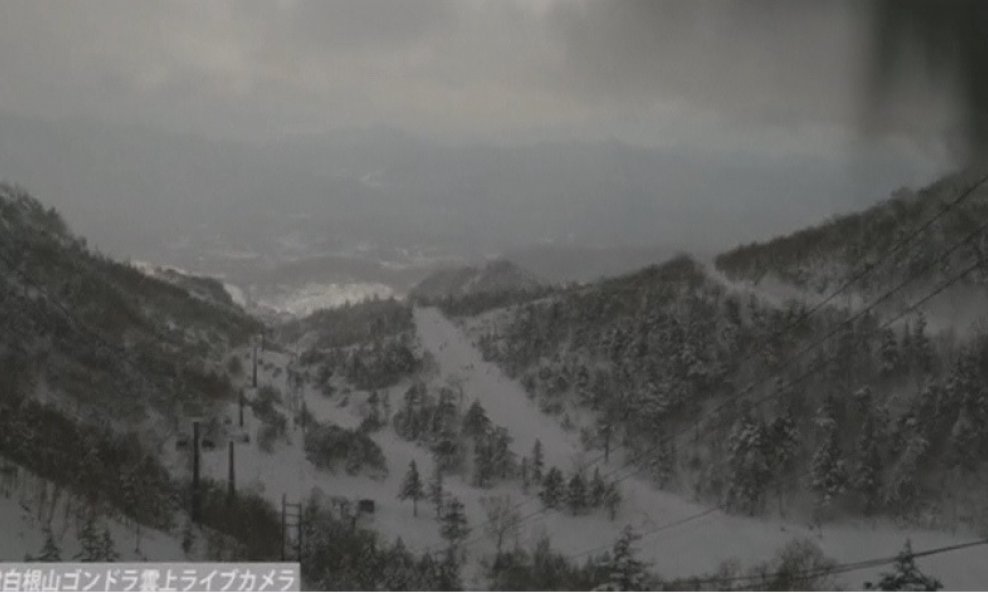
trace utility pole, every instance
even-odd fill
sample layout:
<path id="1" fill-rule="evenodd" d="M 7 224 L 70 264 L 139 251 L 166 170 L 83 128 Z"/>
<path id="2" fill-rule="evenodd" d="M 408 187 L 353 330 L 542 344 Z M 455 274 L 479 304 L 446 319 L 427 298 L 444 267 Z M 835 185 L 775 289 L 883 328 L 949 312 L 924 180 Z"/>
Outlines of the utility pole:
<path id="1" fill-rule="evenodd" d="M 239 426 L 242 430 L 244 426 L 244 408 L 245 402 L 244 391 L 242 388 L 239 393 Z"/>
<path id="2" fill-rule="evenodd" d="M 199 442 L 199 420 L 193 421 L 193 465 L 192 488 L 192 511 L 191 513 L 193 522 L 198 523 L 201 521 L 200 512 L 200 465 Z"/>
<path id="3" fill-rule="evenodd" d="M 302 554 L 302 503 L 288 503 L 286 494 L 282 495 L 282 548 L 281 555 L 282 561 L 288 560 L 288 549 L 290 541 L 290 530 L 295 529 L 295 541 L 292 547 L 295 554 L 295 559 L 301 562 Z"/>
<path id="4" fill-rule="evenodd" d="M 256 336 L 253 342 L 253 359 L 252 382 L 252 387 L 257 388 L 257 370 L 258 362 L 257 358 L 258 354 L 258 348 Z"/>
<path id="5" fill-rule="evenodd" d="M 281 504 L 281 523 L 282 537 L 281 556 L 281 560 L 283 563 L 286 559 L 287 532 L 286 523 L 286 494 L 283 493 Z"/>
<path id="6" fill-rule="evenodd" d="M 228 504 L 232 504 L 235 499 L 235 464 L 234 441 L 230 439 L 229 444 L 228 477 Z"/>

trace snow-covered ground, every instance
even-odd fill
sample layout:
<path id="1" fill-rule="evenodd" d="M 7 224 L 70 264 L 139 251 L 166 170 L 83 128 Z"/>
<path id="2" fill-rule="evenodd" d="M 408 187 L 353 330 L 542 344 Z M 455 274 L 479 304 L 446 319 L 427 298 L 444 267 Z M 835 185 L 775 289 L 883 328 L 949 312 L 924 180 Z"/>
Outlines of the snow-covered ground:
<path id="1" fill-rule="evenodd" d="M 949 534 L 887 526 L 872 528 L 862 525 L 828 525 L 818 531 L 801 524 L 733 516 L 716 511 L 701 518 L 660 532 L 639 542 L 642 556 L 663 577 L 687 576 L 714 570 L 719 562 L 736 557 L 744 566 L 766 560 L 793 538 L 806 537 L 815 540 L 827 555 L 841 562 L 895 555 L 909 537 L 916 551 L 976 539 L 975 534 Z M 424 348 L 434 353 L 442 374 L 459 376 L 468 399 L 479 398 L 493 422 L 509 427 L 519 453 L 528 453 L 536 437 L 543 442 L 547 462 L 568 469 L 587 457 L 579 444 L 578 435 L 564 431 L 556 420 L 545 415 L 527 397 L 521 385 L 503 375 L 495 365 L 485 362 L 461 330 L 434 309 L 419 309 L 415 316 Z M 575 518 L 556 512 L 540 514 L 523 523 L 524 541 L 544 532 L 551 536 L 554 548 L 573 555 L 614 541 L 622 527 L 629 523 L 640 533 L 708 510 L 703 506 L 672 493 L 660 491 L 644 480 L 632 477 L 620 483 L 624 502 L 614 523 L 601 514 Z M 988 586 L 988 563 L 983 563 L 985 548 L 974 548 L 919 560 L 921 567 L 940 577 L 948 589 L 976 589 Z M 841 578 L 852 589 L 879 573 L 880 569 L 850 573 Z M 626 475 L 612 459 L 612 464 L 601 464 L 602 474 Z M 521 509 L 524 516 L 541 508 L 535 499 Z"/>
<path id="2" fill-rule="evenodd" d="M 44 543 L 44 528 L 46 524 L 50 526 L 63 561 L 70 561 L 82 549 L 77 538 L 78 522 L 73 513 L 67 513 L 64 491 L 52 508 L 52 498 L 55 488 L 51 483 L 32 474 L 22 467 L 18 467 L 16 484 L 4 484 L 0 489 L 0 531 L 4 536 L 0 538 L 0 561 L 19 562 L 24 560 L 26 554 L 38 556 Z M 134 527 L 125 525 L 119 521 L 102 517 L 97 524 L 101 533 L 105 525 L 109 530 L 121 560 L 126 561 L 152 560 L 157 561 L 183 561 L 187 559 L 182 550 L 179 536 L 145 528 L 141 529 L 139 550 L 137 535 Z M 42 489 L 46 492 L 44 505 L 40 504 Z"/>
<path id="3" fill-rule="evenodd" d="M 341 282 L 337 283 L 311 283 L 298 287 L 283 288 L 256 296 L 256 300 L 259 306 L 268 308 L 297 317 L 302 317 L 321 309 L 335 308 L 350 303 L 356 303 L 375 298 L 386 299 L 397 295 L 391 287 L 382 283 L 368 282 Z"/>
<path id="4" fill-rule="evenodd" d="M 746 566 L 767 560 L 794 537 L 813 538 L 827 555 L 840 562 L 895 555 L 909 537 L 916 551 L 975 539 L 975 534 L 950 534 L 885 526 L 873 528 L 863 524 L 834 524 L 815 530 L 806 525 L 778 520 L 737 517 L 714 511 L 698 519 L 655 533 L 639 542 L 641 554 L 661 576 L 672 578 L 712 572 L 722 560 L 736 559 Z M 236 445 L 236 471 L 238 487 L 256 489 L 278 507 L 284 494 L 290 502 L 300 500 L 315 488 L 331 496 L 374 499 L 377 507 L 373 518 L 364 524 L 389 541 L 400 536 L 412 550 L 439 550 L 443 545 L 430 503 L 420 500 L 418 517 L 413 517 L 411 502 L 397 500 L 399 486 L 410 461 L 415 460 L 424 479 L 432 473 L 432 457 L 426 449 L 398 438 L 389 425 L 372 435 L 386 456 L 389 473 L 383 480 L 318 470 L 304 458 L 301 430 L 289 423 L 288 442 L 279 442 L 270 455 L 257 448 L 256 424 L 248 409 L 245 416 L 252 443 Z M 543 443 L 546 462 L 569 470 L 596 457 L 583 451 L 577 433 L 564 430 L 555 418 L 541 412 L 518 383 L 506 377 L 495 365 L 485 362 L 464 332 L 434 309 L 416 309 L 415 316 L 421 347 L 434 356 L 439 371 L 428 379 L 438 385 L 452 383 L 462 385 L 466 404 L 478 399 L 494 423 L 509 428 L 515 453 L 528 456 L 536 437 Z M 549 535 L 556 550 L 574 555 L 599 546 L 609 546 L 627 523 L 641 533 L 701 513 L 708 508 L 670 492 L 660 491 L 644 480 L 632 478 L 621 481 L 622 507 L 613 523 L 602 512 L 575 518 L 560 512 L 535 513 L 542 507 L 534 495 L 524 495 L 517 486 L 503 485 L 487 490 L 475 488 L 456 476 L 446 478 L 446 490 L 464 502 L 473 531 L 468 539 L 468 557 L 475 560 L 493 551 L 493 541 L 484 537 L 482 497 L 509 493 L 524 518 L 517 541 L 528 547 L 541 534 Z M 921 567 L 940 578 L 949 589 L 977 589 L 988 585 L 988 563 L 983 562 L 984 548 L 974 548 L 920 560 Z M 366 392 L 337 393 L 329 398 L 307 384 L 303 390 L 307 407 L 318 420 L 355 428 L 362 418 L 361 408 L 367 397 Z M 285 368 L 290 364 L 290 355 L 267 351 L 261 353 L 260 381 L 288 393 Z M 228 455 L 225 442 L 214 450 L 203 452 L 203 473 L 218 480 L 226 480 Z M 853 589 L 876 576 L 882 569 L 842 574 L 841 581 Z M 389 389 L 392 409 L 399 409 L 406 384 Z M 625 475 L 617 459 L 599 466 L 602 474 Z M 467 587 L 483 586 L 474 564 L 465 574 Z M 236 410 L 231 406 L 227 415 L 236 422 Z"/>
<path id="5" fill-rule="evenodd" d="M 961 337 L 988 326 L 988 287 L 965 284 L 959 284 L 949 287 L 923 303 L 922 309 L 930 332 L 953 332 Z M 774 306 L 781 307 L 790 301 L 800 302 L 811 308 L 815 307 L 838 290 L 842 286 L 831 286 L 820 293 L 798 287 L 779 279 L 774 274 L 769 274 L 757 283 L 730 279 L 708 260 L 704 264 L 706 273 L 712 278 L 733 290 L 745 295 L 753 295 Z M 929 283 L 913 282 L 904 286 L 888 299 L 882 298 L 889 287 L 883 288 L 879 293 L 865 296 L 856 290 L 857 284 L 853 284 L 839 296 L 831 299 L 828 304 L 856 311 L 877 303 L 892 316 L 939 288 L 942 281 Z M 913 318 L 906 317 L 895 325 L 900 326 Z"/>

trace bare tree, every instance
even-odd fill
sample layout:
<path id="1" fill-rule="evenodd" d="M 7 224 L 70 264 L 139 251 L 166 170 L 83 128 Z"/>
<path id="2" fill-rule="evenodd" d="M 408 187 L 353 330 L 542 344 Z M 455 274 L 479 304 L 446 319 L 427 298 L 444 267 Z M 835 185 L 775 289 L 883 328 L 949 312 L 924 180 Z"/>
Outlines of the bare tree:
<path id="1" fill-rule="evenodd" d="M 486 533 L 496 544 L 497 555 L 500 555 L 504 541 L 508 537 L 517 535 L 518 531 L 519 515 L 510 495 L 502 495 L 481 498 L 481 504 L 486 513 L 487 521 L 485 528 Z"/>

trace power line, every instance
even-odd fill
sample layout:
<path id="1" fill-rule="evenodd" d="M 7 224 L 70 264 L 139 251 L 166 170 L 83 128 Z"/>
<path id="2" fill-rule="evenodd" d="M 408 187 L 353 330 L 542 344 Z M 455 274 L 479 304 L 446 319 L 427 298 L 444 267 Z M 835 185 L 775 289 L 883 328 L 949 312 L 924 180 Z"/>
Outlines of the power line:
<path id="1" fill-rule="evenodd" d="M 976 262 L 965 268 L 959 273 L 942 283 L 936 288 L 889 320 L 879 327 L 878 331 L 887 328 L 944 291 L 952 285 L 974 270 L 982 266 L 984 262 L 979 258 Z M 699 519 L 720 509 L 718 505 L 682 519 L 658 527 L 642 534 L 643 538 L 668 529 Z M 818 363 L 795 379 L 790 381 L 786 388 L 791 387 L 808 377 L 824 366 Z M 606 548 L 609 546 L 600 546 L 574 555 L 574 559 Z M 619 482 L 636 474 L 637 470 L 615 481 Z M 798 477 L 805 477 L 809 472 L 805 472 Z M 771 397 L 779 397 L 776 393 Z"/>
<path id="2" fill-rule="evenodd" d="M 831 567 L 823 567 L 801 571 L 789 572 L 781 571 L 770 573 L 755 574 L 730 577 L 687 578 L 679 580 L 685 584 L 696 585 L 721 585 L 745 582 L 763 583 L 775 578 L 787 578 L 793 580 L 802 580 L 847 573 L 890 564 L 897 562 L 900 558 L 913 559 L 943 554 L 984 545 L 988 545 L 988 538 L 963 543 L 933 548 L 917 552 L 875 558 L 839 564 Z"/>
<path id="3" fill-rule="evenodd" d="M 919 276 L 913 273 L 894 287 L 884 293 L 868 305 L 838 324 L 821 339 L 805 347 L 787 359 L 780 370 L 761 381 L 751 384 L 733 399 L 725 401 L 707 413 L 713 415 L 728 407 L 738 398 L 743 397 L 753 391 L 755 387 L 769 383 L 771 379 L 780 379 L 783 371 L 794 364 L 800 358 L 818 347 L 848 326 L 852 326 L 854 322 L 868 314 L 880 304 L 887 300 L 903 289 Z M 977 237 L 988 229 L 988 220 L 960 241 L 952 245 L 935 260 L 921 271 L 927 271 L 950 258 L 954 253 Z M 906 311 L 887 321 L 875 330 L 880 331 L 889 327 L 916 308 L 941 292 L 955 282 L 978 267 L 981 263 L 980 258 L 975 264 L 951 281 L 942 286 L 919 302 L 907 307 Z M 773 393 L 758 399 L 751 403 L 758 404 L 780 397 L 783 393 L 784 389 L 778 389 Z M 803 375 L 801 379 L 807 377 L 823 366 L 819 362 L 811 367 L 812 371 Z M 661 440 L 658 446 L 645 451 L 642 455 L 649 453 L 665 442 Z M 674 434 L 672 438 L 680 435 L 687 430 L 683 429 Z M 615 471 L 607 473 L 603 477 L 619 472 L 623 467 Z M 796 382 L 791 382 L 786 388 L 793 386 Z"/>
<path id="4" fill-rule="evenodd" d="M 813 315 L 842 293 L 874 271 L 884 261 L 896 255 L 947 214 L 972 196 L 974 192 L 988 181 L 988 175 L 985 175 L 972 184 L 944 206 L 934 215 L 897 242 L 890 249 L 874 260 L 865 265 L 826 297 L 802 314 L 799 318 L 776 331 L 767 338 L 765 342 L 770 342 L 776 338 L 806 322 Z M 790 361 L 821 345 L 825 341 L 834 336 L 847 322 L 844 323 L 829 334 L 803 350 L 795 357 L 788 359 Z M 607 454 L 601 454 L 582 464 L 581 471 L 599 463 Z M 752 348 L 736 366 L 740 367 L 742 363 L 754 357 L 756 350 Z M 982 225 L 961 243 L 966 243 L 978 233 L 988 228 L 988 225 Z M 638 455 L 640 457 L 646 455 L 665 444 L 664 440 Z M 712 409 L 711 413 L 716 413 L 732 404 L 732 399 Z M 738 397 L 742 397 L 753 390 L 755 386 L 766 383 L 765 382 L 750 384 Z M 530 502 L 526 500 L 516 505 L 515 510 Z M 603 478 L 617 472 L 606 473 Z M 529 516 L 538 515 L 543 509 Z M 881 301 L 892 295 L 885 295 Z M 952 253 L 956 249 L 952 248 L 948 251 Z M 621 471 L 623 467 L 615 471 Z"/>
<path id="5" fill-rule="evenodd" d="M 815 349 L 834 336 L 845 326 L 850 325 L 909 284 L 917 277 L 918 273 L 914 272 L 893 288 L 882 295 L 867 306 L 839 324 L 821 339 L 800 350 L 795 356 L 789 357 L 780 369 L 762 381 L 751 384 L 735 397 L 716 406 L 709 414 L 716 414 L 753 390 L 757 386 L 767 383 L 771 379 L 780 379 L 782 372 L 792 365 L 806 353 Z M 878 332 L 891 325 L 932 298 L 981 265 L 980 259 L 971 266 L 878 328 Z M 981 233 L 988 229 L 988 220 L 965 237 L 948 248 L 933 262 L 919 271 L 926 271 L 946 260 L 961 247 L 969 243 Z M 682 429 L 664 438 L 636 457 L 637 460 L 684 433 L 687 429 Z M 791 381 L 784 387 L 789 388 L 821 369 L 823 365 L 819 361 L 807 372 L 802 374 L 797 380 Z M 517 526 L 550 510 L 545 507 L 534 511 L 518 519 Z M 780 389 L 752 403 L 758 404 L 784 395 L 784 389 Z M 601 477 L 607 477 L 616 474 L 633 465 L 635 460 L 634 460 L 606 473 Z M 615 479 L 614 484 L 634 476 L 641 468 L 633 468 L 630 473 Z M 584 469 L 600 461 L 604 457 L 598 456 L 594 459 L 582 465 Z M 462 544 L 468 546 L 480 541 L 482 536 Z M 516 510 L 531 501 L 525 500 L 514 506 Z M 967 196 L 973 191 L 972 187 L 962 195 Z M 704 512 L 697 515 L 696 519 L 709 513 Z M 987 177 L 979 181 L 978 185 L 987 181 Z M 960 201 L 955 200 L 951 203 L 955 205 Z M 831 362 L 825 358 L 824 363 Z"/>
<path id="6" fill-rule="evenodd" d="M 730 406 L 738 399 L 753 391 L 757 386 L 766 384 L 771 379 L 781 379 L 783 372 L 805 354 L 819 347 L 825 342 L 837 334 L 846 326 L 852 324 L 905 287 L 918 277 L 918 273 L 913 272 L 905 280 L 835 327 L 822 338 L 805 347 L 787 359 L 780 369 L 762 381 L 750 384 L 735 397 L 714 407 L 708 414 L 715 414 Z M 973 265 L 877 329 L 879 331 L 891 325 L 944 290 L 980 265 L 980 260 Z M 988 229 L 988 220 L 962 239 L 949 247 L 933 262 L 919 271 L 924 272 L 945 261 L 958 250 Z M 637 455 L 636 459 L 602 475 L 605 478 L 619 473 L 634 464 L 635 460 L 640 458 L 682 435 L 688 429 L 680 429 Z M 534 517 L 549 512 L 549 508 L 541 508 L 521 517 L 517 523 L 519 525 Z M 808 377 L 824 366 L 818 363 L 796 381 L 790 381 L 787 388 Z M 752 403 L 756 404 L 783 396 L 784 391 L 780 389 L 775 392 Z M 961 194 L 961 198 L 965 198 L 988 179 L 987 176 Z M 603 455 L 599 455 L 590 461 L 583 464 L 581 469 L 585 469 L 603 460 Z M 642 469 L 634 467 L 632 472 L 615 480 L 618 483 L 637 474 Z M 942 211 L 920 228 L 927 228 L 947 210 Z M 468 546 L 480 541 L 482 536 L 462 544 Z M 532 501 L 525 500 L 515 505 L 515 510 Z M 951 202 L 948 208 L 955 206 L 961 202 L 960 197 Z M 840 290 L 845 290 L 851 284 L 847 284 Z"/>

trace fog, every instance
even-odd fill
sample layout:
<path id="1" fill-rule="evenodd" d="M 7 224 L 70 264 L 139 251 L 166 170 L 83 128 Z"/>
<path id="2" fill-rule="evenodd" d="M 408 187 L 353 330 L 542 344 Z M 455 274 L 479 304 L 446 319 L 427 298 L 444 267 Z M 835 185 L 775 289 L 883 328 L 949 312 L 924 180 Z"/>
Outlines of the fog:
<path id="1" fill-rule="evenodd" d="M 0 178 L 19 184 L 64 212 L 74 228 L 111 254 L 201 268 L 234 262 L 372 254 L 379 260 L 474 258 L 547 246 L 712 251 L 793 229 L 878 201 L 899 187 L 926 183 L 954 164 L 956 129 L 964 114 L 955 95 L 914 81 L 905 99 L 879 114 L 866 99 L 874 46 L 871 4 L 848 2 L 462 2 L 182 1 L 156 4 L 106 0 L 86 3 L 11 1 L 0 6 Z"/>

